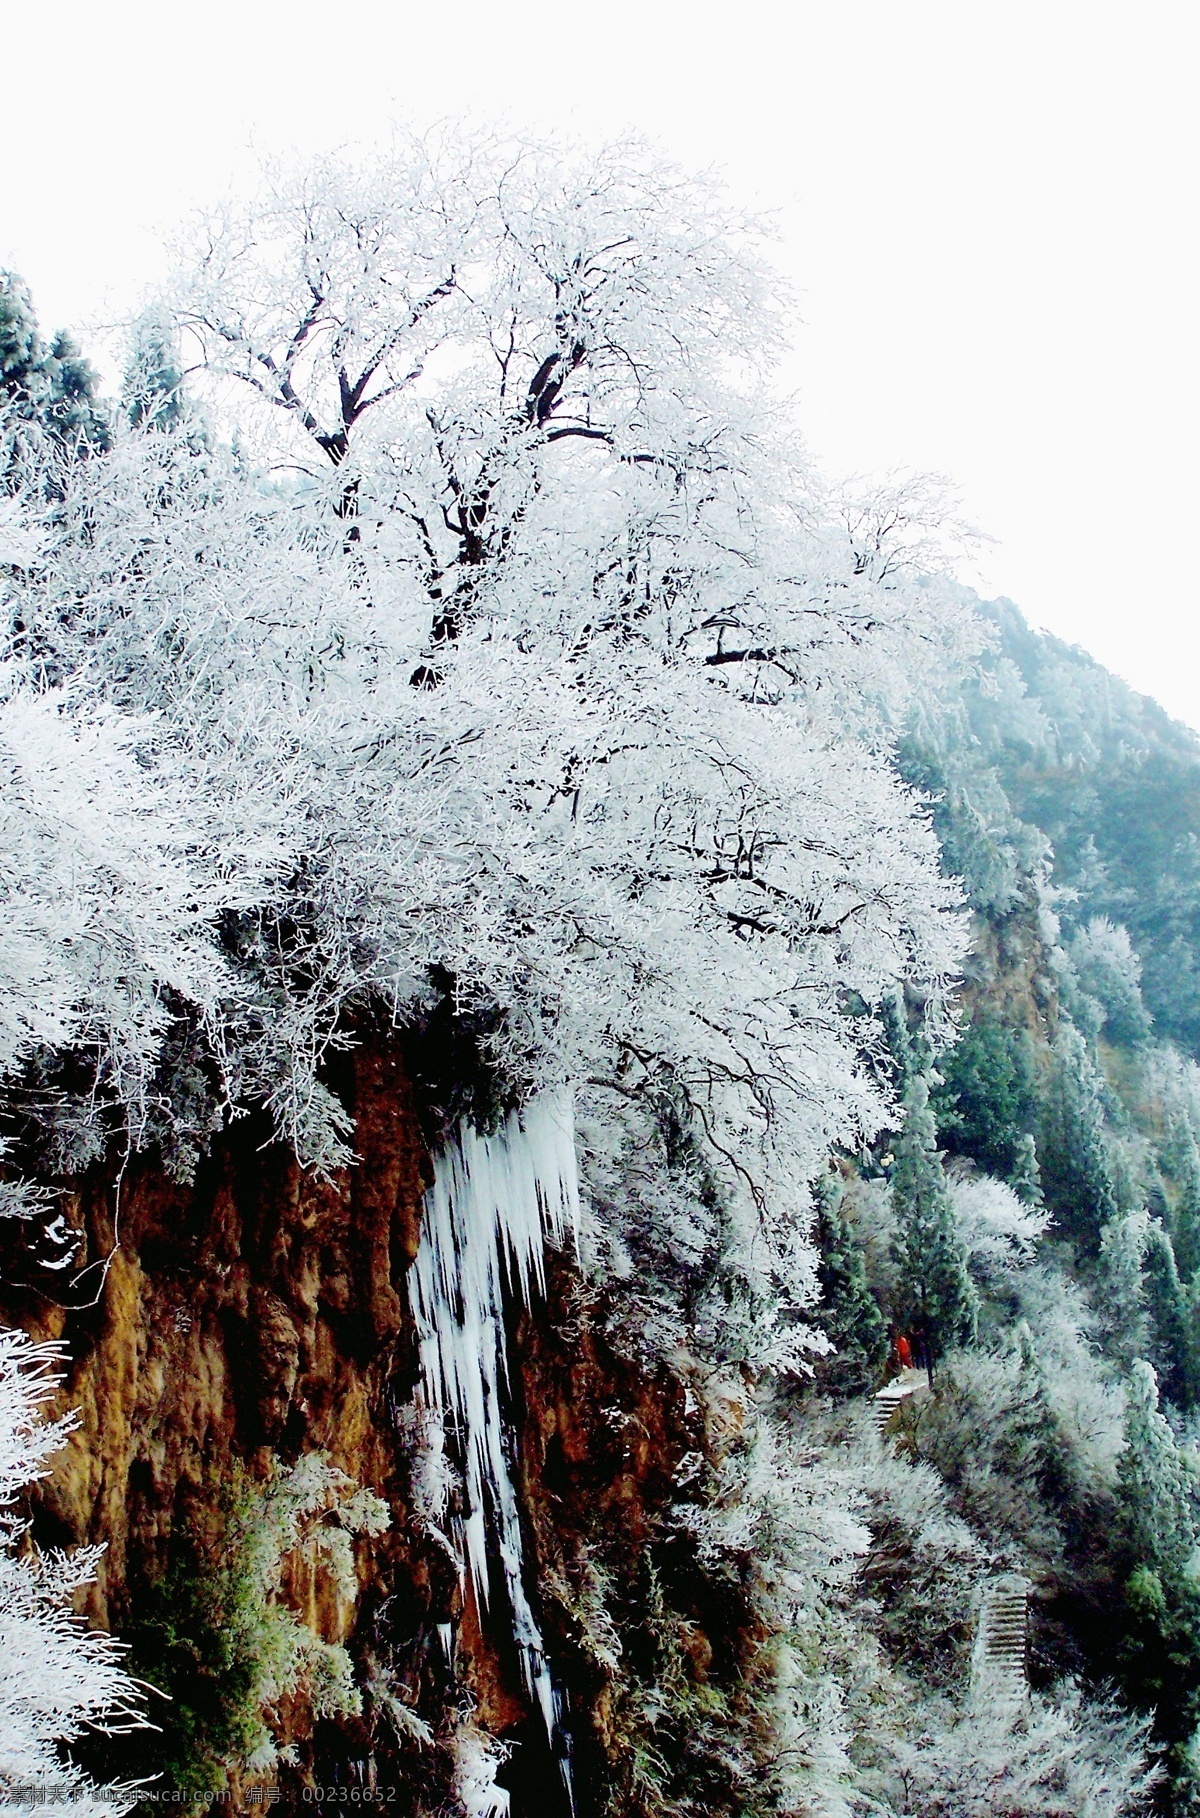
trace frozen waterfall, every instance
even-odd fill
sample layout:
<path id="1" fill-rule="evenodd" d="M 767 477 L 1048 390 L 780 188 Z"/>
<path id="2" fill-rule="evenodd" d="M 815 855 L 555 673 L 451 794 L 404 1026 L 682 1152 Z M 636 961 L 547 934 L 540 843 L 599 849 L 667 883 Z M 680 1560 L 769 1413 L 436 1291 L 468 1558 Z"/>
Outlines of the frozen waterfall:
<path id="1" fill-rule="evenodd" d="M 538 1706 L 552 1746 L 562 1726 L 558 1699 L 548 1667 L 541 1635 L 525 1586 L 518 1503 L 510 1464 L 501 1395 L 509 1380 L 503 1305 L 506 1292 L 527 1307 L 532 1291 L 544 1292 L 544 1246 L 578 1227 L 578 1180 L 572 1111 L 566 1098 L 549 1094 L 510 1116 L 495 1135 L 483 1135 L 466 1125 L 435 1159 L 435 1179 L 425 1198 L 421 1241 L 410 1278 L 427 1405 L 452 1416 L 461 1447 L 466 1507 L 457 1534 L 460 1570 L 469 1574 L 481 1609 L 490 1603 L 489 1526 L 492 1531 L 527 1691 Z M 570 1795 L 569 1761 L 560 1761 Z"/>

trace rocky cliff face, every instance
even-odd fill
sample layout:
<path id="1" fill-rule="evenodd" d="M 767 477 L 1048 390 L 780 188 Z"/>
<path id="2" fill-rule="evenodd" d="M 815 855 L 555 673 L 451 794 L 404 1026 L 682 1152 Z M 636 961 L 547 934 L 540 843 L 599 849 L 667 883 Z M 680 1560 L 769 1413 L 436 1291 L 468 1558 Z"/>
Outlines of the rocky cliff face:
<path id="1" fill-rule="evenodd" d="M 298 1795 L 315 1786 L 376 1787 L 401 1812 L 451 1810 L 472 1798 L 461 1743 L 466 1728 L 518 1814 L 568 1811 L 568 1776 L 578 1813 L 669 1809 L 674 1760 L 647 1766 L 646 1737 L 670 1758 L 692 1694 L 709 1704 L 752 1646 L 747 1606 L 729 1586 L 719 1608 L 664 1520 L 680 1459 L 709 1457 L 737 1423 L 739 1384 L 705 1388 L 692 1371 L 651 1366 L 614 1342 L 604 1301 L 586 1288 L 568 1257 L 552 1258 L 546 1299 L 511 1314 L 511 1419 L 528 1580 L 565 1712 L 558 1749 L 573 1756 L 565 1775 L 523 1686 L 508 1611 L 478 1607 L 421 1495 L 422 1439 L 412 1411 L 419 1366 L 405 1279 L 421 1238 L 422 1197 L 432 1171 L 410 1065 L 399 1043 L 379 1038 L 358 1047 L 338 1085 L 353 1116 L 357 1165 L 326 1184 L 307 1176 L 253 1117 L 221 1135 L 187 1187 L 141 1156 L 66 1183 L 61 1209 L 79 1238 L 71 1291 L 29 1251 L 7 1257 L 7 1318 L 68 1345 L 72 1365 L 59 1399 L 79 1410 L 79 1428 L 36 1497 L 33 1531 L 40 1545 L 104 1544 L 87 1616 L 133 1641 L 135 1666 L 175 1699 L 151 1708 L 164 1733 L 101 1747 L 99 1766 L 179 1775 L 189 1750 L 210 1749 L 237 1801 L 264 1784 Z M 322 1640 L 347 1646 L 362 1709 L 321 1716 L 303 1696 L 282 1697 L 272 1715 L 276 1736 L 295 1759 L 259 1771 L 238 1754 L 235 1704 L 249 1695 L 230 1583 L 231 1492 L 249 1493 L 314 1449 L 388 1504 L 388 1531 L 355 1540 L 356 1596 L 301 1545 L 281 1565 L 281 1599 Z M 647 1702 L 666 1677 L 674 1688 L 673 1717 Z M 513 1746 L 489 1755 L 489 1736 Z"/>

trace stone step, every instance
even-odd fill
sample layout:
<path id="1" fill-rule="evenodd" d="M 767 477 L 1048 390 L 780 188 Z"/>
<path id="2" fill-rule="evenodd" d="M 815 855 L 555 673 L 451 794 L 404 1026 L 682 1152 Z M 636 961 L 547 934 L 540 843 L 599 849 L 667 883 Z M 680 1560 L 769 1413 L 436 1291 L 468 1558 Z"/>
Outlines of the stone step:
<path id="1" fill-rule="evenodd" d="M 925 1370 L 905 1369 L 899 1376 L 892 1379 L 873 1397 L 873 1417 L 877 1430 L 882 1432 L 900 1405 L 912 1394 L 928 1389 L 928 1374 Z"/>
<path id="2" fill-rule="evenodd" d="M 980 1605 L 976 1645 L 972 1670 L 973 1691 L 978 1698 L 997 1694 L 1023 1696 L 1027 1693 L 1027 1623 L 1028 1587 L 1010 1579 L 995 1582 L 985 1589 Z"/>

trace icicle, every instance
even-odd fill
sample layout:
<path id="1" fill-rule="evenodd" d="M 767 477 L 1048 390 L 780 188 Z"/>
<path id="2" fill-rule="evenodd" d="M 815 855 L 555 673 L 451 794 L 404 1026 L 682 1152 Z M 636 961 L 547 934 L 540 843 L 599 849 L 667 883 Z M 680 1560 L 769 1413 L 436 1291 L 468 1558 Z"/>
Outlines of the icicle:
<path id="1" fill-rule="evenodd" d="M 505 1592 L 514 1617 L 514 1634 L 527 1691 L 539 1708 L 552 1748 L 563 1728 L 561 1706 L 549 1672 L 540 1630 L 525 1589 L 518 1503 L 506 1450 L 499 1385 L 508 1381 L 503 1302 L 505 1285 L 522 1306 L 529 1306 L 531 1291 L 545 1292 L 544 1245 L 578 1229 L 578 1180 L 571 1108 L 562 1098 L 548 1096 L 508 1118 L 501 1132 L 487 1137 L 466 1126 L 435 1162 L 435 1179 L 425 1199 L 422 1239 L 410 1277 L 425 1395 L 430 1407 L 450 1412 L 456 1420 L 463 1452 L 466 1512 L 460 1526 L 460 1571 L 469 1573 L 481 1608 L 490 1603 L 487 1518 L 490 1509 Z M 569 1761 L 560 1755 L 563 1778 L 573 1810 Z"/>

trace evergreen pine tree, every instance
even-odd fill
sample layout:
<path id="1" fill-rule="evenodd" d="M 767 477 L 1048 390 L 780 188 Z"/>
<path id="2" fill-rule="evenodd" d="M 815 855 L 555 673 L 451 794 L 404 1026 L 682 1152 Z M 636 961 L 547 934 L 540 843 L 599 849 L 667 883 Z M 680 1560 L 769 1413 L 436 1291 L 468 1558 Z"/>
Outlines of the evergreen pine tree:
<path id="1" fill-rule="evenodd" d="M 1150 1343 L 1145 1272 L 1145 1261 L 1150 1222 L 1142 1209 L 1129 1214 L 1113 1216 L 1104 1226 L 1101 1235 L 1099 1259 L 1102 1290 L 1102 1311 L 1110 1351 L 1128 1368 L 1148 1351 Z"/>
<path id="2" fill-rule="evenodd" d="M 0 270 L 0 390 L 6 404 L 32 409 L 42 390 L 42 349 L 28 288 L 15 274 Z"/>
<path id="3" fill-rule="evenodd" d="M 111 439 L 108 421 L 97 395 L 97 374 L 67 333 L 61 331 L 56 334 L 44 361 L 48 394 L 43 413 L 44 423 L 65 443 L 103 449 L 108 447 Z"/>
<path id="4" fill-rule="evenodd" d="M 96 374 L 66 333 L 58 333 L 48 347 L 41 338 L 28 287 L 13 273 L 0 270 L 0 405 L 13 420 L 42 428 L 64 443 L 105 448 L 109 440 L 107 422 L 96 392 Z"/>
<path id="5" fill-rule="evenodd" d="M 1148 1228 L 1145 1251 L 1145 1270 L 1152 1330 L 1150 1353 L 1163 1392 L 1178 1408 L 1189 1409 L 1195 1400 L 1195 1367 L 1191 1301 L 1180 1280 L 1170 1236 L 1158 1221 L 1151 1221 Z"/>
<path id="6" fill-rule="evenodd" d="M 921 1339 L 931 1367 L 947 1348 L 974 1336 L 978 1300 L 968 1272 L 965 1254 L 957 1233 L 936 1140 L 936 1127 L 930 1101 L 928 1077 L 919 1073 L 913 1077 L 904 1096 L 905 1122 L 894 1149 L 892 1193 L 896 1224 L 894 1244 L 899 1315 Z"/>
<path id="7" fill-rule="evenodd" d="M 1013 1030 L 987 1016 L 968 1025 L 955 1046 L 938 1063 L 944 1081 L 934 1094 L 939 1133 L 949 1152 L 967 1156 L 984 1170 L 1004 1179 L 1010 1177 L 1020 1160 L 1026 1135 L 1033 1125 L 1036 1100 L 1032 1045 L 1026 1030 Z"/>
<path id="8" fill-rule="evenodd" d="M 1184 1280 L 1192 1282 L 1200 1269 L 1200 1152 L 1189 1120 L 1183 1112 L 1177 1112 L 1172 1120 L 1168 1143 L 1167 1160 L 1177 1184 L 1177 1196 L 1170 1224 L 1178 1268 Z"/>
<path id="9" fill-rule="evenodd" d="M 1023 1424 L 1030 1457 L 1039 1487 L 1050 1502 L 1057 1503 L 1065 1499 L 1069 1489 L 1068 1454 L 1060 1424 L 1054 1413 L 1044 1373 L 1029 1326 L 1023 1318 L 1017 1325 L 1015 1336 L 1020 1356 Z"/>
<path id="10" fill-rule="evenodd" d="M 1064 1020 L 1053 1049 L 1054 1067 L 1044 1101 L 1038 1147 L 1045 1198 L 1066 1230 L 1094 1255 L 1103 1226 L 1118 1213 L 1118 1203 L 1107 1151 L 1102 1081 L 1085 1041 L 1073 1024 Z"/>
<path id="11" fill-rule="evenodd" d="M 1197 1528 L 1192 1480 L 1173 1432 L 1159 1408 L 1158 1386 L 1153 1367 L 1142 1360 L 1134 1364 L 1128 1387 L 1124 1449 L 1118 1466 L 1122 1521 L 1134 1565 L 1126 1585 L 1128 1625 L 1123 1645 L 1128 1688 L 1135 1699 L 1155 1703 L 1158 1734 L 1168 1745 L 1166 1759 L 1173 1779 L 1171 1812 L 1192 1812 L 1200 1801 L 1200 1784 L 1194 1740 L 1196 1727 L 1195 1690 L 1200 1663 L 1200 1609 L 1193 1567 Z"/>
<path id="12" fill-rule="evenodd" d="M 817 1373 L 820 1381 L 836 1392 L 849 1395 L 862 1393 L 874 1387 L 887 1359 L 888 1341 L 885 1321 L 868 1283 L 863 1258 L 843 1206 L 843 1187 L 838 1177 L 831 1173 L 820 1179 L 815 1190 L 816 1230 L 820 1251 L 819 1276 L 823 1301 L 816 1319 L 836 1349 L 832 1356 L 818 1360 Z"/>
<path id="13" fill-rule="evenodd" d="M 1009 1177 L 1009 1183 L 1018 1198 L 1028 1205 L 1038 1207 L 1045 1205 L 1035 1140 L 1032 1134 L 1026 1133 L 1019 1139 L 1015 1162 Z"/>
<path id="14" fill-rule="evenodd" d="M 905 1087 L 914 1072 L 920 1069 L 923 1060 L 918 1047 L 919 1039 L 910 1031 L 902 991 L 898 988 L 890 995 L 884 997 L 880 1007 L 880 1015 L 887 1047 L 901 1088 Z"/>
<path id="15" fill-rule="evenodd" d="M 1133 1365 L 1128 1390 L 1125 1444 L 1119 1468 L 1124 1520 L 1135 1551 L 1165 1586 L 1183 1584 L 1197 1539 L 1191 1479 L 1170 1426 L 1160 1410 L 1158 1384 L 1153 1368 L 1142 1360 Z"/>

